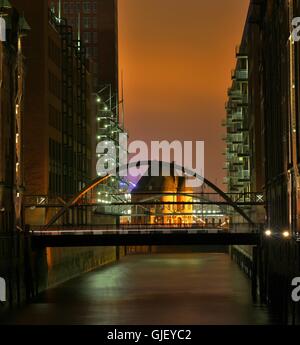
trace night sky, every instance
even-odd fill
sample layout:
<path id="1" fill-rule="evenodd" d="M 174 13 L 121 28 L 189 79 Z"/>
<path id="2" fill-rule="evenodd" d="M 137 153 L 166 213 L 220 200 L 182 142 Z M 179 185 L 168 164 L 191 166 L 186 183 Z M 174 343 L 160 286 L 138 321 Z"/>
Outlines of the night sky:
<path id="1" fill-rule="evenodd" d="M 250 0 L 219 0 L 215 1 L 193 0 L 119 0 L 120 70 L 124 70 L 125 104 L 125 124 L 130 136 L 130 140 L 204 140 L 206 145 L 205 154 L 205 177 L 223 187 L 224 157 L 222 153 L 225 147 L 222 140 L 225 130 L 221 125 L 221 121 L 225 116 L 225 105 L 227 89 L 231 82 L 230 72 L 235 67 L 235 47 L 240 42 Z"/>

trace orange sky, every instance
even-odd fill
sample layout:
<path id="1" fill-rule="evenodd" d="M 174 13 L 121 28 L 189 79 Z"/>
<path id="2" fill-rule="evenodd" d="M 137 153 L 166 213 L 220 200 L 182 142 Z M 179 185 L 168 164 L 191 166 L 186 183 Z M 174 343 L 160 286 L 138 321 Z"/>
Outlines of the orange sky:
<path id="1" fill-rule="evenodd" d="M 221 126 L 221 120 L 226 117 L 224 107 L 227 89 L 230 85 L 230 72 L 235 66 L 235 47 L 240 41 L 247 12 L 249 0 L 183 0 L 119 0 L 120 69 L 124 71 L 125 103 L 125 124 L 131 140 L 205 140 L 205 177 L 223 187 L 224 145 L 222 138 L 226 131 Z"/>

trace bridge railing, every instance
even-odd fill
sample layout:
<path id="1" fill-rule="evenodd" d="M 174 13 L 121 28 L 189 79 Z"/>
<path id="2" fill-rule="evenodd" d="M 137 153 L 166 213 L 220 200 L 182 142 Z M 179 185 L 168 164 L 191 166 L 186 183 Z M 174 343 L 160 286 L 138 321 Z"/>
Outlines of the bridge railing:
<path id="1" fill-rule="evenodd" d="M 175 224 L 123 224 L 119 225 L 115 224 L 106 224 L 94 225 L 83 225 L 79 226 L 69 225 L 60 225 L 52 226 L 46 229 L 42 226 L 34 226 L 29 230 L 33 233 L 53 233 L 53 234 L 62 232 L 83 233 L 87 233 L 97 231 L 109 232 L 114 231 L 133 231 L 137 232 L 142 231 L 149 231 L 153 232 L 162 230 L 167 231 L 179 232 L 190 231 L 215 232 L 230 233 L 260 233 L 260 227 L 250 228 L 240 227 L 240 231 L 237 226 L 233 229 L 230 227 L 223 227 L 212 224 L 194 224 L 192 225 L 188 224 L 184 225 L 184 224 L 179 225 Z"/>
<path id="2" fill-rule="evenodd" d="M 156 197 L 162 198 L 165 196 L 189 197 L 189 200 L 183 200 L 178 203 L 187 204 L 209 203 L 214 204 L 224 203 L 224 199 L 217 193 L 210 193 L 202 192 L 204 193 L 189 192 L 191 193 L 158 192 L 152 191 L 154 192 L 138 192 L 130 194 L 131 198 L 126 200 L 125 196 L 129 195 L 122 193 L 108 194 L 107 196 L 116 198 L 114 205 L 126 205 L 136 203 L 142 204 Z M 62 207 L 66 201 L 70 200 L 73 196 L 53 197 L 46 195 L 32 195 L 24 197 L 24 203 L 25 207 Z M 264 204 L 265 200 L 263 193 L 256 193 L 253 192 L 249 193 L 227 193 L 226 195 L 234 202 L 242 205 L 243 204 L 251 203 L 256 204 Z M 99 197 L 96 192 L 90 192 L 88 196 L 83 197 L 79 204 L 90 205 L 88 204 L 102 206 L 101 202 L 98 202 Z M 117 197 L 124 196 L 123 201 L 122 201 Z"/>

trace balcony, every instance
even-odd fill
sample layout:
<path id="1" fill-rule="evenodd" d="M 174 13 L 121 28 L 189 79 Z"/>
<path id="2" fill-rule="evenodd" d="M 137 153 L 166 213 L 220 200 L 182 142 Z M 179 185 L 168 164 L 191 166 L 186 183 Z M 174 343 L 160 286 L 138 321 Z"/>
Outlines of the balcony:
<path id="1" fill-rule="evenodd" d="M 233 123 L 242 122 L 243 120 L 243 114 L 241 113 L 237 113 L 233 115 L 232 123 L 233 121 Z"/>
<path id="2" fill-rule="evenodd" d="M 239 177 L 238 181 L 241 182 L 249 182 L 250 180 L 250 174 L 249 170 L 243 170 L 241 175 Z"/>
<path id="3" fill-rule="evenodd" d="M 232 80 L 241 81 L 248 81 L 248 70 L 246 69 L 235 69 L 237 70 L 233 70 L 231 76 L 232 76 Z"/>
<path id="4" fill-rule="evenodd" d="M 241 96 L 242 98 L 242 91 L 240 89 L 230 88 L 229 87 L 227 94 L 228 92 L 228 96 L 234 98 L 238 98 L 238 100 Z"/>

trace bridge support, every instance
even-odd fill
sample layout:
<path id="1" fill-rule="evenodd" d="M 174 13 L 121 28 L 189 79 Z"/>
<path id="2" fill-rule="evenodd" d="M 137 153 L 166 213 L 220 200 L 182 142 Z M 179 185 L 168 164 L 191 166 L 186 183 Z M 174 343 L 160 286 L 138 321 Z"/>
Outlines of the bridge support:
<path id="1" fill-rule="evenodd" d="M 252 281 L 252 297 L 255 302 L 257 299 L 257 290 L 258 286 L 257 282 L 258 274 L 257 275 L 258 269 L 258 247 L 256 246 L 254 246 L 252 250 L 252 271 L 251 275 Z"/>
<path id="2" fill-rule="evenodd" d="M 25 226 L 24 247 L 24 277 L 25 283 L 26 299 L 28 303 L 35 295 L 35 290 L 34 285 L 35 287 L 35 281 L 33 273 L 32 256 L 31 240 L 30 235 L 30 231 L 29 226 Z"/>

